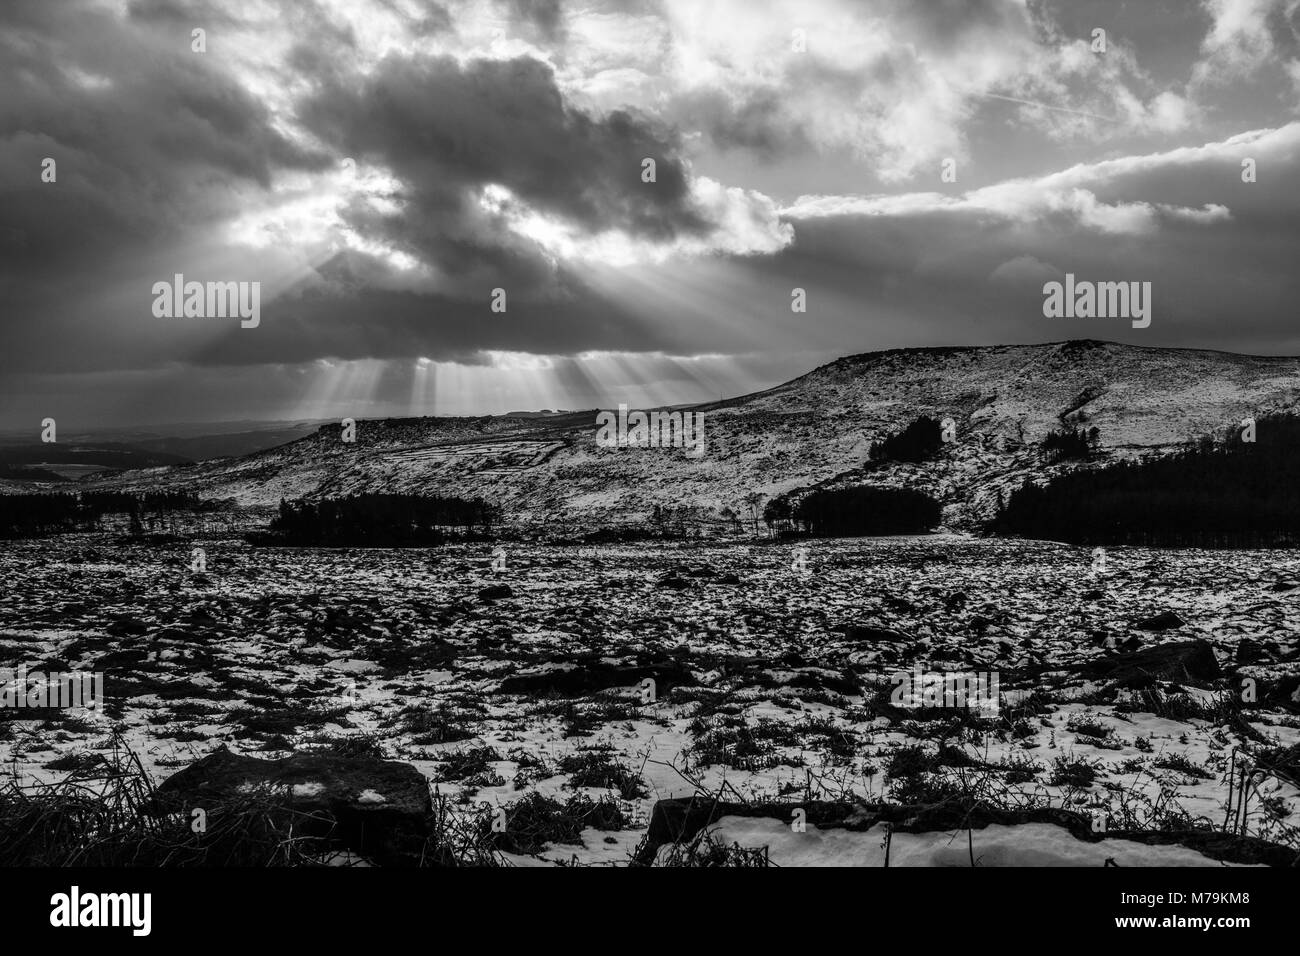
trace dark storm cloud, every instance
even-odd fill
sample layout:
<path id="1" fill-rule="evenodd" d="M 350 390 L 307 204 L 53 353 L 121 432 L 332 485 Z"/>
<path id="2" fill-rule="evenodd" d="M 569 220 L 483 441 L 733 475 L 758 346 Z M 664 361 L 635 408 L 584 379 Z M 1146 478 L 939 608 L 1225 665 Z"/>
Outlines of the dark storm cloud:
<path id="1" fill-rule="evenodd" d="M 655 242 L 701 233 L 710 225 L 693 204 L 676 134 L 626 110 L 595 117 L 565 105 L 550 67 L 532 58 L 459 62 L 449 57 L 417 58 L 390 57 L 360 87 L 328 80 L 299 113 L 304 124 L 336 153 L 393 173 L 402 214 L 380 213 L 359 198 L 341 212 L 357 233 L 409 254 L 448 277 L 449 293 L 387 291 L 374 287 L 393 277 L 384 263 L 356 251 L 339 254 L 318 268 L 316 287 L 277 299 L 274 319 L 253 336 L 230 336 L 205 345 L 190 357 L 196 364 L 295 362 L 322 356 L 399 358 L 419 354 L 474 362 L 483 349 L 561 351 L 655 348 L 678 336 L 650 325 L 627 326 L 623 304 L 595 292 L 535 244 L 494 222 L 480 204 L 484 186 L 501 185 L 528 208 L 591 234 L 611 229 Z M 501 315 L 488 311 L 491 289 L 506 288 L 510 307 Z M 656 182 L 642 182 L 642 159 L 656 160 Z"/>
<path id="2" fill-rule="evenodd" d="M 274 130 L 266 107 L 202 56 L 190 52 L 188 32 L 178 31 L 170 44 L 151 32 L 132 29 L 111 15 L 83 4 L 17 2 L 0 5 L 0 87 L 7 91 L 0 104 L 0 196 L 9 225 L 1 239 L 0 275 L 11 281 L 50 281 L 50 276 L 98 269 L 141 246 L 188 232 L 194 224 L 225 214 L 221 206 L 230 196 L 219 184 L 241 181 L 265 187 L 275 169 L 321 162 Z M 47 156 L 57 161 L 57 185 L 40 182 L 41 163 Z"/>
<path id="3" fill-rule="evenodd" d="M 628 111 L 593 117 L 566 106 L 549 67 L 532 59 L 459 63 L 450 58 L 390 58 L 362 85 L 344 78 L 351 33 L 302 13 L 291 63 L 322 87 L 302 115 L 330 152 L 306 150 L 278 132 L 269 109 L 221 70 L 223 31 L 249 25 L 195 5 L 152 1 L 133 4 L 125 21 L 87 5 L 18 3 L 0 7 L 3 86 L 13 94 L 0 103 L 0 166 L 7 223 L 0 231 L 0 281 L 9 311 L 27 318 L 0 326 L 0 367 L 37 372 L 152 366 L 182 357 L 191 362 L 309 360 L 324 355 L 398 357 L 422 350 L 472 357 L 482 347 L 615 347 L 618 309 L 586 290 L 531 242 L 488 220 L 477 201 L 484 184 L 504 185 L 530 207 L 590 232 L 613 228 L 662 241 L 708 226 L 691 203 L 676 134 Z M 100 291 L 128 280 L 142 289 L 175 271 L 198 272 L 206 263 L 177 259 L 169 250 L 227 220 L 240 182 L 246 199 L 268 189 L 276 171 L 332 167 L 343 154 L 379 164 L 398 176 L 404 215 L 380 216 L 362 202 L 345 209 L 345 218 L 362 234 L 383 238 L 476 290 L 471 298 L 377 292 L 371 285 L 385 270 L 358 253 L 343 254 L 320 268 L 323 292 L 287 297 L 261 335 L 232 336 L 215 345 L 202 326 L 157 328 L 142 291 L 125 316 Z M 487 294 L 496 285 L 509 288 L 513 310 L 482 335 Z M 197 22 L 209 29 L 209 55 L 191 53 L 189 31 Z M 46 155 L 58 160 L 58 184 L 40 182 L 40 163 Z M 642 158 L 657 161 L 657 182 L 641 182 Z M 648 330 L 623 342 L 653 343 Z M 93 79 L 78 83 L 70 67 Z"/>
<path id="4" fill-rule="evenodd" d="M 461 63 L 450 57 L 388 58 L 360 88 L 330 84 L 301 110 L 303 120 L 311 130 L 342 153 L 390 168 L 403 183 L 403 194 L 420 210 L 441 217 L 458 210 L 469 217 L 483 185 L 500 184 L 539 211 L 552 213 L 590 232 L 616 227 L 650 239 L 668 239 L 682 232 L 700 232 L 708 225 L 691 205 L 686 172 L 675 132 L 631 111 L 616 111 L 596 118 L 566 105 L 550 66 L 529 57 L 506 60 L 473 60 Z M 653 185 L 641 182 L 642 160 L 654 158 L 658 175 Z M 437 255 L 437 247 L 420 250 Z"/>

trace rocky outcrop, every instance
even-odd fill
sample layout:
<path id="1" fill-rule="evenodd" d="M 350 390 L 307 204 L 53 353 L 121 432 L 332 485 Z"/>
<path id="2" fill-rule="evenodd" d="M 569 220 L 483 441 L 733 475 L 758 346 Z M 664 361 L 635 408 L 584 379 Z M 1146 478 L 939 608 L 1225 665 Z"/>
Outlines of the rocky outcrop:
<path id="1" fill-rule="evenodd" d="M 1202 639 L 1163 644 L 1099 660 L 1093 663 L 1089 669 L 1093 676 L 1128 687 L 1146 687 L 1156 680 L 1203 685 L 1210 684 L 1221 678 L 1223 674 L 1212 647 Z"/>
<path id="2" fill-rule="evenodd" d="M 323 754 L 298 754 L 278 760 L 265 760 L 238 754 L 222 747 L 166 779 L 158 788 L 158 808 L 190 814 L 195 807 L 211 813 L 256 794 L 287 810 L 297 811 L 295 823 L 305 834 L 327 839 L 381 865 L 413 865 L 419 862 L 429 831 L 432 807 L 428 781 L 415 767 L 401 762 Z"/>

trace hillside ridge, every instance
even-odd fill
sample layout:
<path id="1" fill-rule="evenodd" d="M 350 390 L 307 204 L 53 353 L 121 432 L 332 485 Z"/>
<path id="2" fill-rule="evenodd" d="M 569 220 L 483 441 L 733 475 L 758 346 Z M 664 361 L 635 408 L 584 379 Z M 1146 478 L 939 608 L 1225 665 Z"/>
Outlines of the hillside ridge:
<path id="1" fill-rule="evenodd" d="M 870 483 L 924 490 L 945 502 L 945 528 L 967 529 L 989 514 L 1001 492 L 1053 473 L 1036 446 L 1050 430 L 1075 425 L 1099 428 L 1104 459 L 1166 453 L 1209 433 L 1224 434 L 1247 416 L 1294 410 L 1300 401 L 1300 359 L 1076 339 L 1036 345 L 966 346 L 891 349 L 845 356 L 776 386 L 733 398 L 681 407 L 705 412 L 706 453 L 694 461 L 676 448 L 597 448 L 594 437 L 597 408 L 545 416 L 432 417 L 358 420 L 356 443 L 342 442 L 339 425 L 329 424 L 298 440 L 246 456 L 134 471 L 88 480 L 83 488 L 155 488 L 181 484 L 207 497 L 233 498 L 243 505 L 272 506 L 282 498 L 373 492 L 480 495 L 501 505 L 512 522 L 585 528 L 644 521 L 656 506 L 687 509 L 716 519 L 724 509 L 749 514 L 748 496 L 768 498 L 812 485 Z M 957 438 L 929 462 L 864 468 L 870 444 L 898 431 L 922 415 L 953 420 Z"/>

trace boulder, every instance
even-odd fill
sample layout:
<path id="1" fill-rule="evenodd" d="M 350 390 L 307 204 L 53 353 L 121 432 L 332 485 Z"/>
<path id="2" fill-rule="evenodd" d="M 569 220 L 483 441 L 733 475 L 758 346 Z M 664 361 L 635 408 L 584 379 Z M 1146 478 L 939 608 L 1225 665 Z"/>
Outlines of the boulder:
<path id="1" fill-rule="evenodd" d="M 143 622 L 128 616 L 121 616 L 105 628 L 107 634 L 114 637 L 123 637 L 138 636 L 147 633 L 148 628 Z"/>
<path id="2" fill-rule="evenodd" d="M 670 660 L 653 663 L 632 665 L 614 665 L 598 660 L 589 660 L 571 668 L 513 675 L 502 681 L 498 692 L 505 694 L 523 694 L 539 696 L 556 695 L 567 698 L 586 696 L 609 688 L 638 686 L 647 678 L 654 680 L 656 696 L 661 696 L 674 686 L 693 685 L 699 683 L 694 675 L 684 664 Z"/>
<path id="3" fill-rule="evenodd" d="M 800 669 L 786 680 L 784 686 L 792 688 L 805 688 L 819 691 L 824 690 L 845 696 L 852 696 L 862 693 L 862 684 L 849 672 L 842 672 L 824 668 L 815 668 Z"/>
<path id="4" fill-rule="evenodd" d="M 684 590 L 693 587 L 692 582 L 687 578 L 678 576 L 675 574 L 671 574 L 662 578 L 658 582 L 658 587 L 676 590 Z"/>
<path id="5" fill-rule="evenodd" d="M 382 866 L 418 864 L 429 833 L 432 805 L 428 781 L 413 765 L 373 758 L 304 753 L 273 761 L 235 754 L 224 746 L 169 777 L 157 789 L 157 808 L 170 812 L 204 808 L 210 816 L 256 793 L 270 795 L 275 803 L 298 814 L 294 827 L 305 834 L 327 838 Z"/>
<path id="6" fill-rule="evenodd" d="M 1152 631 L 1175 629 L 1185 626 L 1186 622 L 1177 614 L 1171 611 L 1165 611 L 1137 622 L 1133 625 L 1136 629 Z"/>
<path id="7" fill-rule="evenodd" d="M 508 584 L 495 584 L 481 588 L 478 593 L 478 597 L 482 600 L 487 601 L 509 598 L 513 596 L 513 591 Z"/>
<path id="8" fill-rule="evenodd" d="M 1261 644 L 1251 639 L 1243 638 L 1237 645 L 1235 651 L 1235 662 L 1239 665 L 1252 665 L 1265 660 L 1267 656 Z"/>
<path id="9" fill-rule="evenodd" d="M 1300 674 L 1288 674 L 1271 681 L 1262 682 L 1264 690 L 1261 702 L 1268 706 L 1279 707 L 1294 713 L 1300 713 Z"/>
<path id="10" fill-rule="evenodd" d="M 918 608 L 914 603 L 902 597 L 890 594 L 885 594 L 882 599 L 884 604 L 888 609 L 898 613 L 902 613 L 909 614 L 917 612 Z"/>
<path id="11" fill-rule="evenodd" d="M 1124 686 L 1139 688 L 1150 686 L 1156 681 L 1167 681 L 1200 685 L 1210 684 L 1224 676 L 1212 647 L 1202 640 L 1167 643 L 1124 653 L 1094 661 L 1088 669 L 1092 676 Z"/>

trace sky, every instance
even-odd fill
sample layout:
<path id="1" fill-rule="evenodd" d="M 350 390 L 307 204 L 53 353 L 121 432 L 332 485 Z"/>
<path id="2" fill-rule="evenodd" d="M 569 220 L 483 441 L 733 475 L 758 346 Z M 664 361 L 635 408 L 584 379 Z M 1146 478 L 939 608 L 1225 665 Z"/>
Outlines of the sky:
<path id="1" fill-rule="evenodd" d="M 47 416 L 69 431 L 160 422 L 488 414 L 511 410 L 700 402 L 773 386 L 845 354 L 914 346 L 1032 343 L 1087 338 L 1265 354 L 1300 354 L 1300 0 L 504 0 L 298 0 L 292 3 L 179 0 L 4 0 L 0 23 L 0 427 L 37 429 Z M 1044 284 L 1069 275 L 1088 281 L 1151 282 L 1152 321 L 1044 316 Z M 236 316 L 158 315 L 155 284 L 188 281 L 259 283 L 260 314 L 255 327 Z"/>

